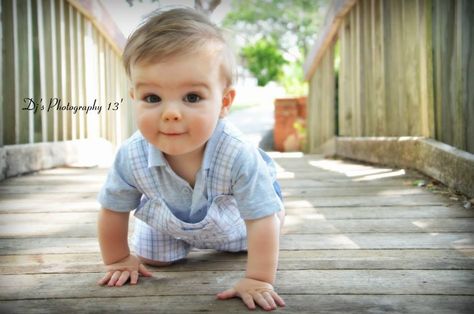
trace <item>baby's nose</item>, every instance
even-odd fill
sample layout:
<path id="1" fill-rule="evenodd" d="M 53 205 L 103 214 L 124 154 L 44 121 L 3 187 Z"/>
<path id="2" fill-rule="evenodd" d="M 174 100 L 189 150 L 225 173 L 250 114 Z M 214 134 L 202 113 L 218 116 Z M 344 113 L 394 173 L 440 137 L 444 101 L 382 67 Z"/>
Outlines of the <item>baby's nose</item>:
<path id="1" fill-rule="evenodd" d="M 162 115 L 164 121 L 179 121 L 181 118 L 181 113 L 177 105 L 171 104 L 167 105 L 166 104 Z"/>

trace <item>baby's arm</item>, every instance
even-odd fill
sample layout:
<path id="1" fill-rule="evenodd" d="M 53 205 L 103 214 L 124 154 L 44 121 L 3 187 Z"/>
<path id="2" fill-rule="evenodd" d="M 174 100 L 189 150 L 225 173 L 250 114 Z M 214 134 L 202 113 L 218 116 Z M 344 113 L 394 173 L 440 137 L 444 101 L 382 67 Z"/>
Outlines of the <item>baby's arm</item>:
<path id="1" fill-rule="evenodd" d="M 98 283 L 102 285 L 107 284 L 110 286 L 121 286 L 130 278 L 130 284 L 136 284 L 138 280 L 138 274 L 140 273 L 145 276 L 151 276 L 151 274 L 144 266 L 141 262 L 138 257 L 130 254 L 130 250 L 128 244 L 128 232 L 129 212 L 124 213 L 116 212 L 108 209 L 102 208 L 98 220 L 98 237 L 103 260 L 107 270 L 106 274 Z"/>
<path id="2" fill-rule="evenodd" d="M 240 297 L 249 309 L 254 309 L 256 303 L 266 310 L 276 309 L 277 305 L 284 306 L 285 304 L 281 297 L 273 290 L 273 285 L 276 275 L 278 260 L 280 223 L 275 214 L 259 219 L 246 221 L 248 244 L 248 255 L 246 277 L 238 282 L 233 288 L 218 294 L 218 298 L 223 299 L 231 298 L 236 296 Z"/>

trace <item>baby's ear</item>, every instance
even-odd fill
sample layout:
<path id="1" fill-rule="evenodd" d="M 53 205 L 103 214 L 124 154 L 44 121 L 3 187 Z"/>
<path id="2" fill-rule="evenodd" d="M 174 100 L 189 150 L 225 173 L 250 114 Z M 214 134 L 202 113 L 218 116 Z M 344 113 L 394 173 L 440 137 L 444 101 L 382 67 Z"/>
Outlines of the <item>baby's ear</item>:
<path id="1" fill-rule="evenodd" d="M 236 93 L 235 89 L 231 87 L 227 89 L 226 89 L 222 98 L 222 102 L 221 106 L 220 117 L 221 118 L 225 117 L 229 112 L 235 97 Z"/>

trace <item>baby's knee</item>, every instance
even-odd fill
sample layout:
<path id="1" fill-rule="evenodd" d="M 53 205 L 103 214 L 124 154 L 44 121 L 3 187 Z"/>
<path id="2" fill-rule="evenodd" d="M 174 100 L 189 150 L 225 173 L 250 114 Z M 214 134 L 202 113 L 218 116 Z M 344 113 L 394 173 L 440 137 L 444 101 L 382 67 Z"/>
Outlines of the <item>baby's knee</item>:
<path id="1" fill-rule="evenodd" d="M 172 264 L 172 262 L 165 262 L 153 260 L 148 259 L 141 256 L 138 256 L 139 258 L 142 262 L 144 264 L 152 266 L 161 267 L 168 266 Z"/>

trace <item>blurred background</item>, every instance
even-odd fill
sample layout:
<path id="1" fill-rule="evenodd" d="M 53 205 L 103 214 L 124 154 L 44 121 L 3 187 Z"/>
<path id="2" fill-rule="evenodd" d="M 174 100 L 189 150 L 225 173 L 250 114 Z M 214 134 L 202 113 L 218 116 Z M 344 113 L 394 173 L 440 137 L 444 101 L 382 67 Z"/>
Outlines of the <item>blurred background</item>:
<path id="1" fill-rule="evenodd" d="M 400 164 L 404 157 L 418 155 L 406 149 L 400 138 L 410 137 L 413 142 L 425 137 L 441 143 L 446 151 L 473 154 L 474 150 L 474 101 L 473 22 L 474 2 L 463 0 L 396 0 L 192 0 L 184 1 L 146 0 L 0 0 L 0 74 L 0 179 L 43 169 L 65 165 L 86 165 L 108 164 L 116 148 L 137 129 L 128 93 L 129 85 L 120 57 L 127 37 L 153 10 L 185 5 L 203 11 L 222 28 L 232 44 L 238 63 L 237 96 L 229 118 L 257 145 L 267 150 L 315 153 L 367 161 Z M 373 141 L 377 147 L 388 141 L 396 142 L 403 152 L 387 149 L 381 161 L 373 158 L 380 148 L 365 149 L 356 140 Z M 435 155 L 428 150 L 423 159 L 416 159 L 419 169 Z M 410 158 L 404 165 L 414 166 Z"/>

